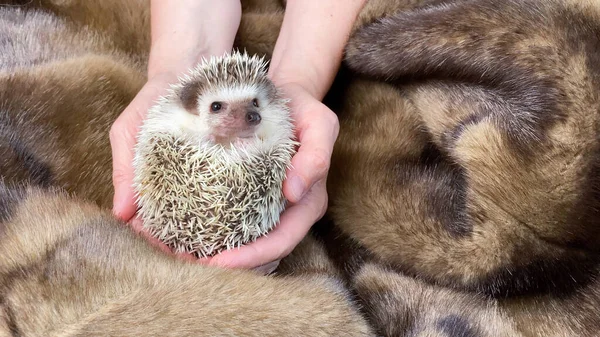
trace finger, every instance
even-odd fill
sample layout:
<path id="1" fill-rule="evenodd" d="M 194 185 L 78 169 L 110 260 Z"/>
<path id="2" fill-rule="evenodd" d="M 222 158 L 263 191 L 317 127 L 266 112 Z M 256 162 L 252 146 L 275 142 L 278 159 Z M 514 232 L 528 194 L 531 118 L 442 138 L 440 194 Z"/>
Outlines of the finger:
<path id="1" fill-rule="evenodd" d="M 135 143 L 133 132 L 128 129 L 131 125 L 120 126 L 120 124 L 115 124 L 111 130 L 110 138 L 112 151 L 113 167 L 112 179 L 114 188 L 113 207 L 113 213 L 119 218 L 127 222 L 136 213 L 135 197 L 135 193 L 132 187 L 133 181 L 133 169 L 132 165 L 133 155 L 133 147 Z"/>
<path id="2" fill-rule="evenodd" d="M 314 109 L 303 114 L 299 114 L 297 121 L 298 129 L 298 139 L 301 144 L 297 152 L 292 159 L 291 164 L 292 168 L 289 171 L 283 185 L 283 192 L 287 199 L 293 203 L 297 202 L 302 199 L 304 195 L 316 182 L 324 179 L 328 173 L 333 147 L 338 135 L 339 129 L 339 123 L 336 115 L 324 106 L 320 105 L 318 109 Z"/>
<path id="3" fill-rule="evenodd" d="M 267 235 L 259 238 L 256 241 L 236 249 L 225 251 L 213 257 L 209 264 L 229 268 L 243 268 L 247 269 L 259 267 L 287 256 L 294 248 L 306 235 L 312 225 L 322 217 L 327 206 L 327 197 L 324 181 L 320 181 L 313 186 L 304 199 L 285 210 L 282 214 L 278 226 Z"/>

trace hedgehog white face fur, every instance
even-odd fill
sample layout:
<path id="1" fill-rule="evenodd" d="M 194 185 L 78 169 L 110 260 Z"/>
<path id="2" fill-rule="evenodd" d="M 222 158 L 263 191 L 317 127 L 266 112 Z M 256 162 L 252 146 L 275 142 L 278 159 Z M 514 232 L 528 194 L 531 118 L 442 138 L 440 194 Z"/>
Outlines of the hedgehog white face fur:
<path id="1" fill-rule="evenodd" d="M 294 130 L 286 99 L 268 78 L 264 59 L 236 52 L 222 57 L 213 57 L 194 68 L 150 109 L 138 135 L 133 166 L 135 171 L 134 186 L 138 194 L 139 213 L 146 229 L 177 252 L 187 252 L 200 256 L 211 256 L 223 250 L 242 245 L 268 233 L 278 222 L 286 202 L 282 192 L 282 183 L 295 151 Z"/>

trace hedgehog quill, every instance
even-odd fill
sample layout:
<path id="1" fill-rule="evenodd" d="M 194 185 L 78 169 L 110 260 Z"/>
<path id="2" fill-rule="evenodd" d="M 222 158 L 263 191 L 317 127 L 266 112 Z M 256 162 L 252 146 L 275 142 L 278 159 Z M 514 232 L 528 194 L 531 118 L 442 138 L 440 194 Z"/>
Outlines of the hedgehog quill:
<path id="1" fill-rule="evenodd" d="M 150 109 L 138 135 L 134 161 L 134 187 L 136 191 L 140 217 L 149 233 L 163 242 L 176 252 L 192 253 L 198 257 L 206 257 L 253 241 L 269 232 L 278 224 L 280 215 L 287 204 L 281 187 L 296 150 L 293 122 L 287 105 L 288 101 L 267 76 L 267 64 L 264 59 L 235 51 L 220 57 L 212 57 L 196 66 L 176 84 Z"/>

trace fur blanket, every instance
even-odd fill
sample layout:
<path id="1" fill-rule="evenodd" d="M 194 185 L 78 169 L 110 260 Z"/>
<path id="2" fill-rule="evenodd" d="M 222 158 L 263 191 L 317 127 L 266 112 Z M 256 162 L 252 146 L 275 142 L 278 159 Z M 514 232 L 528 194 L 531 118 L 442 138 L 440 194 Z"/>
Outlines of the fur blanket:
<path id="1" fill-rule="evenodd" d="M 594 0 L 370 0 L 361 12 L 347 46 L 344 63 L 324 103 L 337 113 L 341 125 L 328 176 L 329 208 L 326 216 L 271 276 L 206 267 L 172 259 L 152 247 L 112 217 L 111 155 L 108 136 L 109 127 L 144 83 L 149 40 L 149 1 L 34 0 L 5 2 L 0 8 L 0 287 L 0 336 L 283 336 L 597 336 L 600 330 L 600 166 L 600 3 Z M 246 0 L 235 47 L 270 57 L 283 16 L 284 1 Z"/>

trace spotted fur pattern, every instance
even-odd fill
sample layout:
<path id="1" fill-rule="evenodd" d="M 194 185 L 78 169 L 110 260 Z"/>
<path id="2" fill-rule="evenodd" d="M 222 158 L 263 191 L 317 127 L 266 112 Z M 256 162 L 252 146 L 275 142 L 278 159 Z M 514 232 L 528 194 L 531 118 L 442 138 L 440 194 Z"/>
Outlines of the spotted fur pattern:
<path id="1" fill-rule="evenodd" d="M 40 7 L 78 27 L 87 22 L 90 35 L 56 42 L 75 52 L 55 63 L 41 62 L 3 71 L 0 77 L 1 151 L 8 153 L 1 174 L 9 182 L 35 185 L 27 189 L 0 188 L 0 335 L 169 335 L 324 335 L 433 336 L 596 336 L 600 328 L 600 282 L 598 278 L 598 131 L 599 125 L 600 3 L 590 0 L 463 0 L 369 0 L 359 16 L 347 46 L 345 63 L 325 101 L 338 115 L 341 127 L 328 179 L 330 206 L 326 218 L 314 227 L 312 233 L 269 277 L 182 264 L 152 249 L 113 220 L 103 208 L 109 207 L 111 195 L 99 181 L 110 185 L 110 154 L 105 131 L 142 82 L 146 46 L 125 43 L 138 33 L 144 42 L 145 13 L 137 27 L 134 19 L 122 13 L 144 13 L 145 4 L 103 3 L 40 0 L 28 3 L 28 8 Z M 236 46 L 270 57 L 282 17 L 281 1 L 246 1 Z M 111 9 L 117 12 L 124 34 L 115 34 Z M 72 197 L 46 189 L 57 187 L 73 193 Z M 24 128 L 36 124 L 37 133 Z M 202 313 L 207 304 L 210 315 Z"/>

